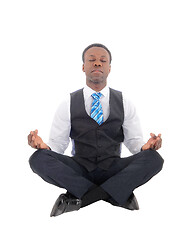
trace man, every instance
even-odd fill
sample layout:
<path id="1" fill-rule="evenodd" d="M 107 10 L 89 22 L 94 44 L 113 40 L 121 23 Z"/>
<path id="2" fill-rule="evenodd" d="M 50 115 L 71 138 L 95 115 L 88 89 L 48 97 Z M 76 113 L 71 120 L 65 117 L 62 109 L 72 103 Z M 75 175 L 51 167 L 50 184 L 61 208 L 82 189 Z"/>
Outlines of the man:
<path id="1" fill-rule="evenodd" d="M 134 107 L 128 100 L 124 99 L 122 93 L 112 89 L 107 86 L 107 77 L 110 72 L 112 59 L 110 51 L 103 44 L 92 44 L 85 49 L 83 53 L 83 71 L 86 75 L 86 86 L 70 95 L 67 99 L 62 102 L 55 115 L 50 134 L 49 142 L 47 145 L 38 135 L 38 130 L 31 131 L 28 137 L 28 144 L 32 147 L 38 150 L 29 159 L 31 169 L 46 181 L 59 187 L 67 190 L 66 194 L 61 194 L 55 203 L 51 212 L 51 216 L 57 216 L 63 213 L 77 210 L 99 200 L 103 200 L 109 202 L 110 204 L 132 210 L 139 209 L 138 202 L 133 193 L 134 189 L 145 183 L 161 170 L 163 165 L 163 159 L 156 150 L 160 148 L 162 143 L 161 134 L 156 135 L 151 133 L 151 137 L 145 144 L 142 138 L 142 134 L 138 117 Z M 120 158 L 122 141 L 133 154 L 132 156 L 125 158 Z M 72 141 L 72 157 L 63 155 L 69 143 L 69 137 Z"/>

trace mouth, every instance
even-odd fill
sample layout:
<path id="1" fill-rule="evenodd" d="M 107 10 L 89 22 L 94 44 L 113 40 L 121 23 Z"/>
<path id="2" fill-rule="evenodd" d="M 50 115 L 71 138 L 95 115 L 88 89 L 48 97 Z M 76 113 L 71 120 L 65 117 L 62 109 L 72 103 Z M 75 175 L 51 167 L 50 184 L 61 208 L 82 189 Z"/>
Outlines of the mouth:
<path id="1" fill-rule="evenodd" d="M 104 73 L 100 70 L 96 69 L 92 71 L 90 72 L 92 73 Z"/>

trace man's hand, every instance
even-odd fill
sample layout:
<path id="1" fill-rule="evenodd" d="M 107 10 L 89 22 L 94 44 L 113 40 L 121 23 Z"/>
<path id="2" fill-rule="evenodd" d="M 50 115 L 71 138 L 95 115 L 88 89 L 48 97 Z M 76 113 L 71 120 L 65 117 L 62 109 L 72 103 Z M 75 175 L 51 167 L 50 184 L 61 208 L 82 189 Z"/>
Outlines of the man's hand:
<path id="1" fill-rule="evenodd" d="M 160 148 L 161 148 L 162 144 L 161 133 L 160 135 L 159 133 L 157 137 L 154 133 L 150 133 L 151 137 L 145 145 L 143 145 L 142 149 L 143 151 L 148 149 L 152 149 L 157 150 Z"/>
<path id="2" fill-rule="evenodd" d="M 50 149 L 37 134 L 38 134 L 38 130 L 36 129 L 35 131 L 31 131 L 29 135 L 28 136 L 28 143 L 32 148 L 39 149 Z"/>

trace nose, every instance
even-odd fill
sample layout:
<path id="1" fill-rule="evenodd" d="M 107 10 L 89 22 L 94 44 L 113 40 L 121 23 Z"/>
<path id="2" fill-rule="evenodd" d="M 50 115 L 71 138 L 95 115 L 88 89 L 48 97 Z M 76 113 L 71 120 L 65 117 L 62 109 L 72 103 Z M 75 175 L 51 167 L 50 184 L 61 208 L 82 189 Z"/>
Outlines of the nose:
<path id="1" fill-rule="evenodd" d="M 102 66 L 101 62 L 98 61 L 97 60 L 94 64 L 95 67 L 99 67 L 97 66 L 101 67 Z"/>

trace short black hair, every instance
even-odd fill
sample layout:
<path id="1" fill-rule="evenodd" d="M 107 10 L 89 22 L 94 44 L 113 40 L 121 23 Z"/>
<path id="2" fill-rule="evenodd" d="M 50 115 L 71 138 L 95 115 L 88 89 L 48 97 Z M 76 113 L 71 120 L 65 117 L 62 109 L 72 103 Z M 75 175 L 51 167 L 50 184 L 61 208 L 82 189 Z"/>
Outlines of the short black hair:
<path id="1" fill-rule="evenodd" d="M 95 43 L 93 44 L 92 44 L 85 48 L 82 54 L 82 59 L 84 64 L 84 58 L 85 52 L 89 49 L 93 47 L 100 47 L 105 49 L 109 54 L 110 60 L 110 64 L 112 60 L 112 56 L 111 53 L 108 48 L 104 45 L 99 43 Z"/>

